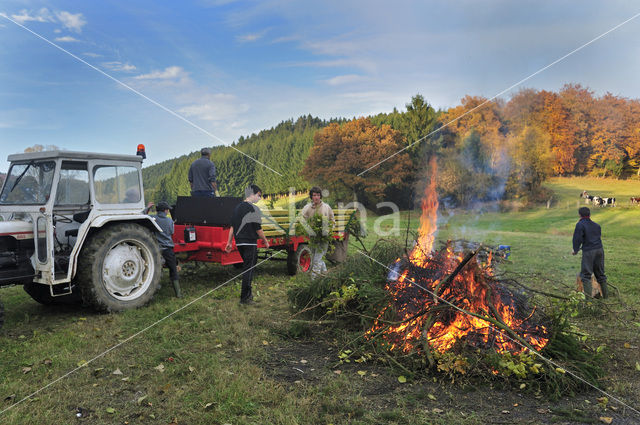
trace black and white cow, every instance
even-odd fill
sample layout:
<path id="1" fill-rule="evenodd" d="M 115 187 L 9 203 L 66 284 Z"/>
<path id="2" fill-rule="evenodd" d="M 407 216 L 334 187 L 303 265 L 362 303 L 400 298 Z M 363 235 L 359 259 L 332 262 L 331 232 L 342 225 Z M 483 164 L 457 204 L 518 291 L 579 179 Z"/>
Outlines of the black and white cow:
<path id="1" fill-rule="evenodd" d="M 588 194 L 586 190 L 585 190 L 581 193 L 580 197 L 585 199 L 585 203 L 588 204 L 589 204 L 594 200 L 594 196 Z"/>

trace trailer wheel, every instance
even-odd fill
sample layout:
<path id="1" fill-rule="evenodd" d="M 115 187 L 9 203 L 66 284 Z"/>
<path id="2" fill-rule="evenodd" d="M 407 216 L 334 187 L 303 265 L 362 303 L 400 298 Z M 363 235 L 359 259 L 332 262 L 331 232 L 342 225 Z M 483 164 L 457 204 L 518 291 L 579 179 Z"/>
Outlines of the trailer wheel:
<path id="1" fill-rule="evenodd" d="M 72 284 L 72 292 L 71 294 L 52 297 L 48 286 L 46 285 L 35 282 L 29 282 L 22 285 L 25 292 L 30 295 L 32 299 L 43 305 L 74 305 L 82 303 L 82 298 L 76 285 Z"/>
<path id="2" fill-rule="evenodd" d="M 83 248 L 80 258 L 76 280 L 81 292 L 84 303 L 99 311 L 119 311 L 141 307 L 149 302 L 160 287 L 161 269 L 161 252 L 153 234 L 145 227 L 132 223 L 124 223 L 108 227 L 93 235 Z"/>
<path id="3" fill-rule="evenodd" d="M 310 272 L 311 268 L 311 263 L 312 253 L 310 247 L 306 244 L 300 244 L 296 251 L 290 250 L 288 251 L 287 262 L 287 268 L 288 274 L 293 276 L 299 271 L 305 273 Z"/>

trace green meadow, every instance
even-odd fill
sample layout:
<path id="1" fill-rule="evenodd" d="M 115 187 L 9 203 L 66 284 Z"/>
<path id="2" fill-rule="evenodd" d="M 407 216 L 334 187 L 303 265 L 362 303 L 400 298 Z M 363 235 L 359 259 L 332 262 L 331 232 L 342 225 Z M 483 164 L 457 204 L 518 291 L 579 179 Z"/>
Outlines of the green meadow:
<path id="1" fill-rule="evenodd" d="M 602 418 L 613 418 L 613 423 L 638 423 L 639 417 L 594 389 L 553 402 L 538 395 L 486 385 L 473 387 L 434 378 L 398 381 L 399 371 L 383 363 L 340 364 L 338 354 L 353 335 L 344 333 L 330 322 L 309 325 L 310 333 L 293 338 L 288 330 L 300 317 L 292 317 L 285 294 L 296 278 L 287 277 L 285 263 L 273 260 L 260 264 L 254 281 L 257 305 L 239 306 L 239 284 L 236 269 L 213 264 L 183 266 L 181 280 L 185 298 L 176 300 L 165 270 L 162 289 L 148 307 L 119 314 L 97 314 L 85 309 L 45 307 L 36 303 L 19 287 L 0 289 L 0 297 L 5 305 L 5 325 L 0 331 L 0 423 L 9 424 L 363 424 L 599 423 Z M 531 287 L 565 297 L 573 291 L 581 257 L 572 255 L 571 239 L 582 192 L 618 198 L 618 207 L 592 207 L 592 219 L 602 225 L 608 279 L 618 289 L 607 301 L 581 308 L 571 320 L 577 333 L 586 337 L 588 345 L 602 348 L 606 359 L 602 389 L 636 409 L 640 409 L 640 320 L 637 309 L 640 299 L 638 272 L 640 207 L 629 205 L 629 196 L 640 196 L 640 182 L 584 178 L 553 178 L 546 184 L 554 193 L 551 204 L 517 211 L 501 212 L 483 204 L 472 211 L 440 211 L 438 241 L 463 239 L 493 245 L 511 245 L 511 256 L 498 270 Z M 402 241 L 417 228 L 419 211 L 402 211 L 398 220 L 367 215 L 369 234 L 363 243 L 370 248 L 377 238 L 371 230 L 375 223 Z M 349 255 L 358 255 L 359 244 L 352 239 Z"/>

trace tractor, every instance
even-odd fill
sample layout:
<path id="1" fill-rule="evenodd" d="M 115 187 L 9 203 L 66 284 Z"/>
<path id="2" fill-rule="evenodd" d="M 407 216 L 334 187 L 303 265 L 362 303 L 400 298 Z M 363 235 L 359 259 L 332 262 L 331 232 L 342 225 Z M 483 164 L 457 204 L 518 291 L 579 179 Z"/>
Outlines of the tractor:
<path id="1" fill-rule="evenodd" d="M 161 254 L 154 232 L 161 231 L 153 218 L 145 214 L 141 166 L 145 156 L 144 147 L 140 144 L 137 155 L 124 155 L 66 151 L 60 150 L 15 154 L 7 157 L 11 164 L 0 193 L 0 286 L 23 285 L 25 291 L 36 301 L 43 304 L 83 304 L 101 312 L 120 311 L 139 307 L 148 303 L 159 289 L 162 265 Z M 4 309 L 0 302 L 0 327 Z"/>

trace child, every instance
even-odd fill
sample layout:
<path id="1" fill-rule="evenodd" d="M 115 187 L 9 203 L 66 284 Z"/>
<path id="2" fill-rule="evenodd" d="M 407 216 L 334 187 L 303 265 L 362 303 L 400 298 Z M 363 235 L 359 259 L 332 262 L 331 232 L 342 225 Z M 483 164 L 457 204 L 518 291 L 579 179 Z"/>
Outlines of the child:
<path id="1" fill-rule="evenodd" d="M 170 278 L 173 284 L 176 297 L 180 298 L 182 297 L 179 283 L 179 279 L 175 254 L 173 250 L 174 244 L 172 238 L 174 231 L 174 224 L 172 219 L 166 216 L 170 208 L 169 205 L 166 201 L 160 201 L 156 207 L 157 215 L 151 216 L 155 218 L 157 224 L 162 228 L 162 232 L 158 232 L 156 235 L 161 251 L 162 255 L 165 260 L 165 265 L 170 269 Z M 150 203 L 147 210 L 154 204 Z"/>

